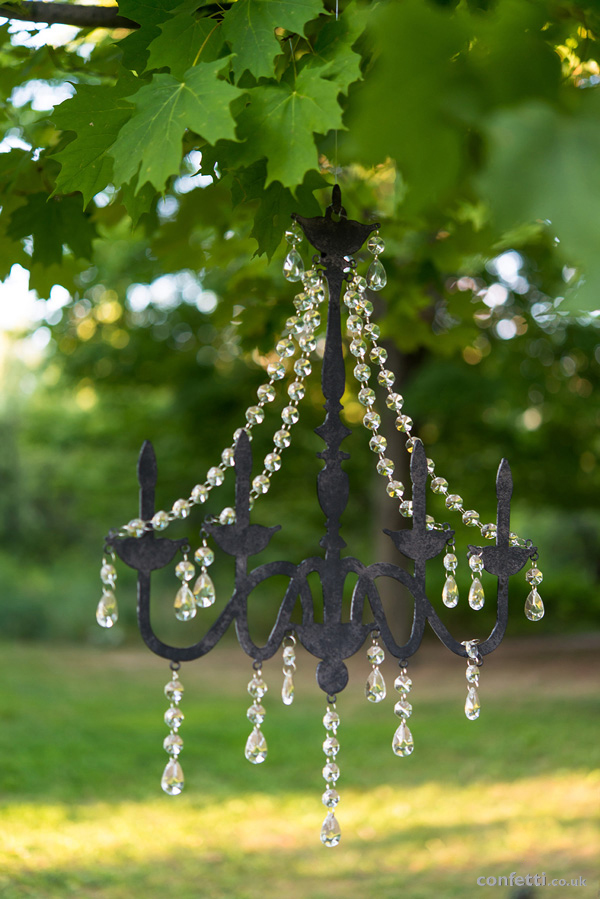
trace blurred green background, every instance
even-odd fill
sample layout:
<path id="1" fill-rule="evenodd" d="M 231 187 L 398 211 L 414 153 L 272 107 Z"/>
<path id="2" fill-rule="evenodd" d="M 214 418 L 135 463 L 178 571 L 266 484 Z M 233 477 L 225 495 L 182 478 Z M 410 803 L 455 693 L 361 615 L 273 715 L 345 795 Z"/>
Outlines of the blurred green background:
<path id="1" fill-rule="evenodd" d="M 321 173 L 331 181 L 336 168 L 350 216 L 381 221 L 389 286 L 373 300 L 399 393 L 437 471 L 488 522 L 495 518 L 495 476 L 501 457 L 509 458 L 514 478 L 513 530 L 539 546 L 546 616 L 535 625 L 522 615 L 528 589 L 522 572 L 511 584 L 508 638 L 482 669 L 482 720 L 470 723 L 464 717 L 464 664 L 444 651 L 429 633 L 413 663 L 415 755 L 397 760 L 389 749 L 396 722 L 389 701 L 374 707 L 364 700 L 365 658 L 352 660 L 350 685 L 340 701 L 342 845 L 329 853 L 320 844 L 323 699 L 314 682 L 314 660 L 300 652 L 295 704 L 281 707 L 279 659 L 266 664 L 268 762 L 255 770 L 243 759 L 250 664 L 229 632 L 208 659 L 183 668 L 185 793 L 174 800 L 160 791 L 166 664 L 142 648 L 135 621 L 135 578 L 119 565 L 119 624 L 107 632 L 94 623 L 104 534 L 137 516 L 136 461 L 143 439 L 152 439 L 158 459 L 157 507 L 168 509 L 202 480 L 244 420 L 293 305 L 296 288 L 282 277 L 283 244 L 270 261 L 256 254 L 255 230 L 269 226 L 273 246 L 287 223 L 291 193 L 266 216 L 261 188 L 236 207 L 241 189 L 234 176 L 205 174 L 200 151 L 185 144 L 181 173 L 150 201 L 134 227 L 123 192 L 110 185 L 82 210 L 76 193 L 65 198 L 89 229 L 90 259 L 59 243 L 57 261 L 43 267 L 35 257 L 47 234 L 37 222 L 28 233 L 1 230 L 26 199 L 53 191 L 63 136 L 49 121 L 52 106 L 72 94 L 72 83 L 112 85 L 119 59 L 111 35 L 85 30 L 51 39 L 30 25 L 2 27 L 4 135 L 0 155 L 3 216 L 0 231 L 0 621 L 2 696 L 0 703 L 0 893 L 7 899 L 198 897 L 474 897 L 482 894 L 476 877 L 536 874 L 588 878 L 587 896 L 598 889 L 598 699 L 600 488 L 599 318 L 586 293 L 586 312 L 577 305 L 584 261 L 596 258 L 597 205 L 586 176 L 594 162 L 594 141 L 572 140 L 565 121 L 587 129 L 600 70 L 596 58 L 597 12 L 574 3 L 524 4 L 466 3 L 478 31 L 462 80 L 478 90 L 456 95 L 448 74 L 458 37 L 445 26 L 466 4 L 392 4 L 404 50 L 348 97 L 349 133 L 340 133 L 338 166 L 332 134 L 317 138 Z M 322 444 L 313 431 L 324 418 L 319 383 L 321 342 L 283 467 L 253 512 L 254 522 L 284 525 L 262 558 L 298 561 L 317 552 L 324 525 L 315 490 Z M 353 432 L 344 444 L 352 492 L 342 525 L 349 552 L 365 563 L 399 558 L 382 529 L 405 526 L 376 471 L 351 377 L 342 415 Z M 495 624 L 493 582 L 485 575 L 486 607 L 477 614 L 467 607 L 466 545 L 475 537 L 430 494 L 431 514 L 457 528 L 461 601 L 454 611 L 441 606 L 442 561 L 431 561 L 427 585 L 443 619 L 457 639 L 484 637 Z M 527 186 L 537 166 L 528 144 L 548 122 L 529 113 L 533 101 L 546 105 L 566 135 L 565 172 L 585 172 L 579 182 L 549 177 L 556 224 L 529 214 Z M 160 635 L 181 645 L 198 639 L 225 604 L 233 583 L 229 559 L 216 557 L 217 605 L 187 625 L 175 622 L 171 608 L 178 584 L 170 567 L 153 580 L 153 620 Z M 232 502 L 232 471 L 205 507 L 167 532 L 197 544 L 201 518 Z M 275 619 L 282 585 L 273 582 L 252 605 L 252 636 L 264 639 Z M 491 206 L 515 204 L 501 229 L 471 179 L 490 158 Z M 256 472 L 279 423 L 279 399 L 252 440 Z M 495 136 L 510 113 L 523 140 L 521 170 Z M 385 430 L 399 478 L 408 484 L 408 459 L 390 416 Z M 388 602 L 396 634 L 405 633 L 409 610 L 405 601 Z M 395 115 L 379 121 L 377 91 L 395 104 Z M 413 41 L 403 15 L 424 27 L 429 41 Z M 575 250 L 578 216 L 588 240 L 580 258 Z M 370 71 L 370 50 L 362 48 L 357 78 Z M 321 209 L 329 202 L 329 188 L 315 191 Z M 389 689 L 395 674 L 389 658 L 383 668 Z M 389 89 L 394 77 L 408 87 L 397 96 Z M 358 253 L 359 272 L 367 269 L 369 253 Z M 518 896 L 499 886 L 495 896 Z"/>

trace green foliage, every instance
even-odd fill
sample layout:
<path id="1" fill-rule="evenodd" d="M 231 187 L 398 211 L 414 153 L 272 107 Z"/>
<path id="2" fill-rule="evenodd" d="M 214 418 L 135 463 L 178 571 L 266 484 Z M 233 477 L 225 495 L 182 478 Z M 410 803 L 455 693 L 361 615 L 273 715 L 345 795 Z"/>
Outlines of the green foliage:
<path id="1" fill-rule="evenodd" d="M 323 10 L 322 0 L 296 0 L 292 3 L 282 0 L 239 0 L 233 4 L 224 17 L 222 27 L 223 37 L 235 55 L 235 71 L 238 80 L 248 70 L 255 78 L 272 77 L 274 60 L 281 51 L 280 39 L 275 34 L 275 29 L 282 29 L 302 35 L 305 24 L 310 20 L 317 17 Z"/>
<path id="2" fill-rule="evenodd" d="M 485 5 L 407 1 L 400 3 L 342 2 L 339 17 L 322 0 L 239 0 L 221 9 L 204 2 L 124 0 L 119 10 L 141 26 L 124 37 L 98 34 L 88 65 L 81 65 L 80 51 L 87 34 L 51 55 L 44 47 L 32 53 L 11 44 L 3 30 L 5 121 L 32 144 L 31 154 L 22 160 L 21 192 L 61 196 L 81 193 L 84 206 L 94 211 L 94 196 L 109 187 L 116 221 L 127 214 L 135 224 L 142 216 L 147 232 L 157 228 L 151 212 L 186 169 L 188 152 L 202 150 L 202 172 L 213 176 L 215 162 L 236 205 L 239 222 L 258 209 L 251 232 L 259 254 L 273 255 L 294 202 L 315 210 L 311 194 L 323 185 L 319 172 L 327 174 L 342 160 L 349 190 L 359 173 L 372 187 L 362 198 L 368 211 L 400 226 L 405 235 L 450 232 L 443 262 L 446 274 L 463 271 L 507 241 L 525 249 L 535 222 L 558 241 L 556 254 L 578 273 L 560 310 L 593 309 L 600 273 L 594 250 L 598 241 L 595 184 L 599 177 L 596 126 L 599 17 L 587 4 L 501 0 Z M 27 104 L 15 107 L 11 92 L 35 73 L 36 78 L 71 80 L 77 95 L 42 117 Z M 385 196 L 376 186 L 380 166 L 396 174 L 396 189 Z M 69 245 L 66 221 L 55 218 L 56 243 Z M 7 241 L 22 242 L 24 221 L 4 234 Z M 48 264 L 58 256 L 55 251 L 36 253 L 36 261 Z M 9 200 L 15 185 L 7 184 L 2 198 Z"/>
<path id="3" fill-rule="evenodd" d="M 228 64 L 226 58 L 186 71 L 181 82 L 168 74 L 155 74 L 149 84 L 143 86 L 132 98 L 136 111 L 123 126 L 110 151 L 115 163 L 115 177 L 119 185 L 137 179 L 136 193 L 148 182 L 157 190 L 161 190 L 169 177 L 179 173 L 181 162 L 181 143 L 186 127 L 202 134 L 212 144 L 221 139 L 234 139 L 234 122 L 230 110 L 230 103 L 241 92 L 226 81 L 218 78 L 218 73 Z"/>

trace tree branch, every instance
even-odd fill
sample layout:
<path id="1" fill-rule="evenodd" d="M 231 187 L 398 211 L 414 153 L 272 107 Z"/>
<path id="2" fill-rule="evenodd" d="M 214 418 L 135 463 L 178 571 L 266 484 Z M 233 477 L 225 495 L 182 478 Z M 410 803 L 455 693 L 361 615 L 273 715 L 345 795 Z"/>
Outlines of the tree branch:
<path id="1" fill-rule="evenodd" d="M 37 23 L 54 24 L 65 24 L 85 28 L 116 28 L 135 29 L 139 28 L 139 24 L 131 20 L 119 15 L 118 6 L 110 7 L 81 5 L 59 2 L 47 2 L 35 0 L 27 0 L 21 3 L 0 3 L 0 17 Z"/>

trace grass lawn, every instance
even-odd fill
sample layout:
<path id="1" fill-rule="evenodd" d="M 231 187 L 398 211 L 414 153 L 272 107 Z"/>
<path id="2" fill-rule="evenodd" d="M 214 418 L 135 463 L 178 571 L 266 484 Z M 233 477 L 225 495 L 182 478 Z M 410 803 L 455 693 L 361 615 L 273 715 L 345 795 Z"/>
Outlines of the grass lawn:
<path id="1" fill-rule="evenodd" d="M 546 874 L 548 878 L 588 878 L 575 895 L 598 896 L 600 757 L 597 646 L 573 643 L 565 653 L 556 641 L 506 643 L 482 667 L 480 720 L 469 723 L 462 712 L 466 690 L 464 663 L 435 645 L 425 645 L 412 667 L 414 755 L 404 760 L 392 754 L 394 690 L 379 706 L 365 702 L 362 685 L 370 667 L 363 658 L 352 662 L 350 685 L 339 700 L 341 846 L 326 850 L 318 839 L 325 811 L 320 802 L 324 698 L 314 683 L 314 660 L 300 655 L 296 701 L 287 709 L 280 704 L 280 658 L 263 669 L 270 689 L 265 701 L 269 758 L 256 768 L 242 757 L 249 726 L 245 716 L 251 664 L 239 649 L 218 648 L 207 658 L 181 668 L 185 688 L 182 763 L 187 783 L 181 797 L 164 796 L 158 782 L 167 757 L 161 745 L 167 730 L 162 721 L 168 664 L 141 649 L 110 650 L 19 644 L 1 646 L 2 694 L 0 701 L 0 896 L 4 899 L 132 899 L 194 899 L 198 897 L 343 899 L 517 896 L 514 888 L 477 886 L 478 876 Z M 530 895 L 569 896 L 573 888 L 535 889 Z M 396 669 L 383 666 L 389 688 Z"/>

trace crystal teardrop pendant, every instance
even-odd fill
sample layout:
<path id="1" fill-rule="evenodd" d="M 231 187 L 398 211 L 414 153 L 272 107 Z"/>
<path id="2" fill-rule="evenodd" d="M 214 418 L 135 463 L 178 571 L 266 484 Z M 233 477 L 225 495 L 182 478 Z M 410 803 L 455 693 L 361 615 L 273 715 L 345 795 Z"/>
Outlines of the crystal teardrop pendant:
<path id="1" fill-rule="evenodd" d="M 383 265 L 378 258 L 375 258 L 369 267 L 366 278 L 368 287 L 373 290 L 378 291 L 384 288 L 387 283 L 387 275 Z"/>
<path id="2" fill-rule="evenodd" d="M 201 608 L 206 608 L 214 604 L 216 598 L 215 589 L 213 582 L 209 575 L 204 571 L 196 581 L 193 588 L 193 594 L 195 598 L 195 604 Z"/>
<path id="3" fill-rule="evenodd" d="M 468 601 L 471 608 L 475 610 L 479 610 L 483 607 L 485 599 L 484 591 L 481 582 L 478 577 L 473 578 L 469 592 Z"/>
<path id="4" fill-rule="evenodd" d="M 304 273 L 304 265 L 301 256 L 295 247 L 293 247 L 286 256 L 283 265 L 283 273 L 286 279 L 293 282 L 301 280 Z"/>
<path id="5" fill-rule="evenodd" d="M 179 621 L 187 621 L 195 617 L 197 611 L 194 596 L 187 583 L 184 583 L 177 592 L 174 604 L 175 616 Z"/>
<path id="6" fill-rule="evenodd" d="M 118 621 L 118 609 L 115 595 L 112 590 L 104 590 L 96 610 L 96 618 L 97 622 L 101 627 L 110 628 Z"/>
<path id="7" fill-rule="evenodd" d="M 167 763 L 161 779 L 161 786 L 165 793 L 169 795 L 177 795 L 181 793 L 184 787 L 184 778 L 182 769 L 180 764 L 176 758 L 171 758 Z"/>
<path id="8" fill-rule="evenodd" d="M 445 605 L 449 608 L 453 608 L 457 605 L 459 597 L 459 590 L 455 579 L 453 575 L 448 575 L 445 582 L 442 594 L 442 598 Z"/>
<path id="9" fill-rule="evenodd" d="M 465 715 L 470 720 L 476 720 L 480 714 L 480 705 L 477 692 L 474 686 L 469 687 L 465 704 Z"/>
<path id="10" fill-rule="evenodd" d="M 334 847 L 339 844 L 341 837 L 341 830 L 338 822 L 333 812 L 329 812 L 326 817 L 323 823 L 320 835 L 321 841 L 326 847 Z"/>
<path id="11" fill-rule="evenodd" d="M 371 702 L 377 703 L 383 700 L 386 695 L 386 687 L 384 679 L 378 667 L 374 667 L 367 679 L 365 690 L 366 698 Z"/>
<path id="12" fill-rule="evenodd" d="M 253 764 L 260 764 L 266 760 L 268 751 L 267 743 L 263 733 L 258 727 L 255 726 L 248 738 L 245 749 L 245 756 L 247 760 Z"/>
<path id="13" fill-rule="evenodd" d="M 393 751 L 397 756 L 404 757 L 410 755 L 414 749 L 414 744 L 412 734 L 404 719 L 395 732 L 393 739 L 392 746 Z"/>
<path id="14" fill-rule="evenodd" d="M 294 695 L 294 687 L 293 678 L 292 674 L 285 674 L 282 687 L 282 700 L 284 704 L 288 706 L 293 703 Z"/>
<path id="15" fill-rule="evenodd" d="M 545 611 L 543 602 L 540 595 L 535 587 L 534 587 L 529 594 L 526 600 L 524 608 L 526 617 L 532 621 L 540 620 L 544 615 Z"/>

